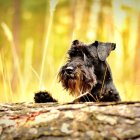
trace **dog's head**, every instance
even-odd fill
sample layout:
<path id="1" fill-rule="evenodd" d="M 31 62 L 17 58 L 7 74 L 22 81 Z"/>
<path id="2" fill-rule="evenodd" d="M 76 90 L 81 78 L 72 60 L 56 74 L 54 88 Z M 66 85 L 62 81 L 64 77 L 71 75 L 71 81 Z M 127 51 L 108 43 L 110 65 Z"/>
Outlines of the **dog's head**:
<path id="1" fill-rule="evenodd" d="M 76 95 L 77 96 L 81 94 L 86 92 L 90 92 L 93 87 L 97 84 L 98 75 L 94 74 L 97 73 L 94 71 L 100 71 L 101 67 L 102 67 L 100 64 L 105 62 L 106 59 L 109 54 L 110 54 L 111 50 L 114 50 L 116 46 L 114 43 L 107 43 L 95 41 L 94 43 L 87 45 L 83 43 L 78 40 L 74 40 L 72 43 L 70 50 L 68 51 L 68 55 L 69 55 L 67 63 L 63 66 L 62 66 L 58 75 L 59 77 L 59 79 L 62 83 L 63 87 L 67 90 L 69 90 L 72 95 Z"/>

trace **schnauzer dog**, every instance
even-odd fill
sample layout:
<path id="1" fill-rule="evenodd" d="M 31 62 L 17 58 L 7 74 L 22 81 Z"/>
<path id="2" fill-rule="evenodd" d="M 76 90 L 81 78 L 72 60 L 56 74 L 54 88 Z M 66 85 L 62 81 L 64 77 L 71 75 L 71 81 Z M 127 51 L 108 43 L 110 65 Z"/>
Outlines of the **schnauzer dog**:
<path id="1" fill-rule="evenodd" d="M 96 41 L 93 43 L 88 45 L 83 43 L 78 40 L 74 40 L 72 43 L 70 50 L 68 51 L 68 55 L 69 55 L 67 63 L 61 68 L 58 75 L 59 79 L 59 80 L 62 84 L 62 85 L 67 91 L 68 89 L 71 95 L 76 96 L 76 97 L 75 101 L 86 102 L 86 101 L 95 102 L 105 102 L 120 101 L 120 97 L 118 91 L 117 91 L 113 82 L 112 74 L 108 62 L 107 64 L 106 58 L 109 56 L 110 52 L 116 48 L 116 44 L 114 43 L 108 43 Z M 56 100 L 52 98 L 48 92 L 40 92 L 35 94 L 35 102 L 52 102 L 56 101 Z"/>

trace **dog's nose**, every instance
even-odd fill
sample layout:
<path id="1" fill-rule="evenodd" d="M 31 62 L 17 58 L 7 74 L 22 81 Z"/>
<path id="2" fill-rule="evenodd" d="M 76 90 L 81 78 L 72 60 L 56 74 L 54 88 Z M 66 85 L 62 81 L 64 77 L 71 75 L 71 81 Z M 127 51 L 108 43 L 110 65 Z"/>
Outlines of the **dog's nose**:
<path id="1" fill-rule="evenodd" d="M 72 73 L 74 70 L 74 68 L 70 66 L 69 66 L 65 69 L 67 74 L 72 74 Z"/>

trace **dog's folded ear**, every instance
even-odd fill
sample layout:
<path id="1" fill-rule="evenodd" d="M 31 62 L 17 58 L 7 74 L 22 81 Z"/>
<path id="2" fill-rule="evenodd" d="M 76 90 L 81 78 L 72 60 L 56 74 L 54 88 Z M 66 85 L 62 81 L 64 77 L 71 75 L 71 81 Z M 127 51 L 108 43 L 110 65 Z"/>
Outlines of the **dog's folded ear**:
<path id="1" fill-rule="evenodd" d="M 94 44 L 97 48 L 97 52 L 98 56 L 101 61 L 105 61 L 108 56 L 109 56 L 110 52 L 116 48 L 116 44 L 114 43 L 108 43 L 107 41 L 107 43 L 96 41 L 95 40 Z"/>

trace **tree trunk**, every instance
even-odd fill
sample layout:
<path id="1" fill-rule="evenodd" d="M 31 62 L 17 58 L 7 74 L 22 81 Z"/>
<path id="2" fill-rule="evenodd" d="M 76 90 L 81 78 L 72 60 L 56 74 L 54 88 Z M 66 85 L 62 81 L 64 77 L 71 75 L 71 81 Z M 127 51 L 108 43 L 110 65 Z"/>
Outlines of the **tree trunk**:
<path id="1" fill-rule="evenodd" d="M 89 103 L 69 104 L 61 105 L 57 103 L 46 103 L 42 104 L 26 103 L 0 104 L 0 140 L 14 140 L 12 139 L 21 140 L 47 140 L 45 139 L 53 140 L 51 139 L 62 140 L 68 139 L 77 140 L 91 140 L 95 139 L 99 140 L 104 139 L 108 140 L 110 139 L 117 140 L 140 139 L 140 102 L 122 102 L 120 103 Z"/>

